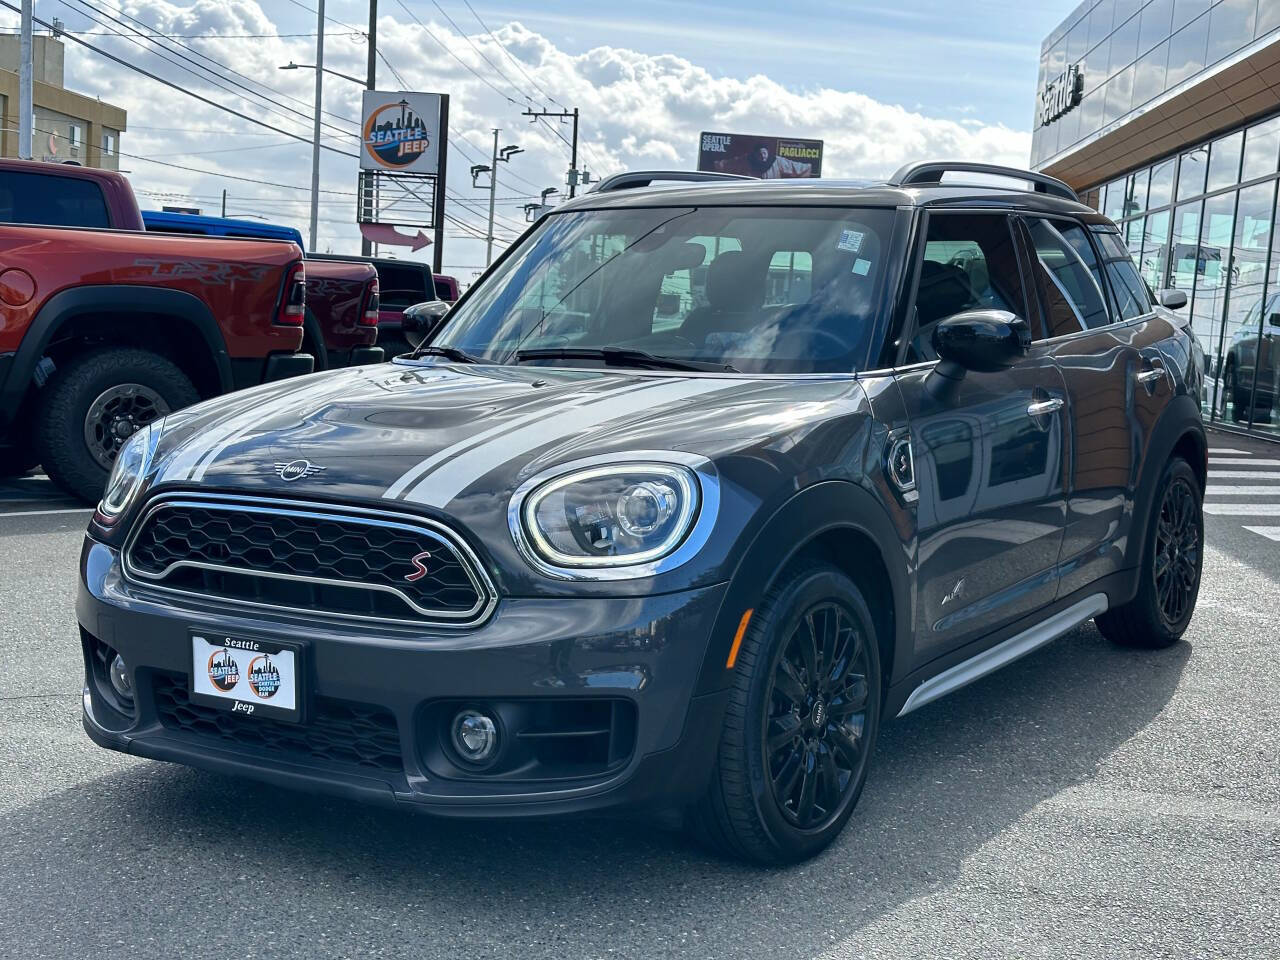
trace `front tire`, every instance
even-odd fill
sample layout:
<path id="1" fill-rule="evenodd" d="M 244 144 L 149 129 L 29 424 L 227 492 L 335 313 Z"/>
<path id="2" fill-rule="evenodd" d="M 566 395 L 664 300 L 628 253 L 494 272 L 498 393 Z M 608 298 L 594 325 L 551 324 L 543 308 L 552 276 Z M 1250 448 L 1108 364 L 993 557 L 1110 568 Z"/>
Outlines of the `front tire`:
<path id="1" fill-rule="evenodd" d="M 1180 639 L 1190 622 L 1198 595 L 1203 559 L 1204 533 L 1201 492 L 1197 476 L 1185 460 L 1175 456 L 1166 465 L 1148 523 L 1147 539 L 1139 574 L 1140 580 L 1137 595 L 1129 602 L 1094 619 L 1103 635 L 1119 645 L 1150 648 L 1168 647 Z"/>
<path id="2" fill-rule="evenodd" d="M 881 679 L 877 637 L 868 604 L 855 584 L 836 567 L 814 563 L 782 576 L 755 610 L 740 648 L 711 784 L 689 818 L 695 834 L 718 851 L 745 860 L 771 865 L 797 862 L 816 855 L 836 838 L 850 817 L 864 785 L 878 730 L 881 705 Z"/>
<path id="3" fill-rule="evenodd" d="M 89 504 L 99 500 L 116 454 L 129 435 L 148 423 L 200 399 L 193 385 L 176 365 L 155 353 L 133 348 L 107 348 L 79 355 L 67 362 L 41 394 L 34 436 L 36 452 L 49 477 L 61 487 Z"/>

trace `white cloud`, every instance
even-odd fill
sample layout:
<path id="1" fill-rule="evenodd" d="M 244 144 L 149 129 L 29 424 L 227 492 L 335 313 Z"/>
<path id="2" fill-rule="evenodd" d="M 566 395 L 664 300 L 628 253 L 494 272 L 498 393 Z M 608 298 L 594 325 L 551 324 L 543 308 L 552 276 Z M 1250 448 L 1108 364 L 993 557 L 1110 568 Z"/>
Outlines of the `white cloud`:
<path id="1" fill-rule="evenodd" d="M 698 131 L 709 129 L 813 137 L 825 140 L 824 174 L 834 177 L 881 177 L 911 159 L 952 158 L 1024 165 L 1029 156 L 1030 132 L 982 122 L 980 107 L 959 121 L 875 100 L 852 89 L 790 89 L 762 74 L 740 78 L 712 74 L 714 47 L 708 46 L 708 63 L 605 45 L 574 55 L 517 22 L 493 26 L 495 36 L 524 67 L 522 74 L 478 24 L 469 40 L 429 19 L 425 27 L 388 14 L 379 23 L 380 48 L 411 88 L 450 92 L 453 140 L 448 187 L 476 211 L 454 206 L 455 215 L 479 225 L 488 197 L 472 188 L 467 168 L 476 160 L 487 162 L 494 127 L 501 127 L 503 143 L 518 143 L 526 151 L 500 170 L 500 197 L 532 195 L 542 186 L 563 187 L 568 147 L 546 127 L 519 116 L 530 98 L 546 107 L 538 88 L 582 112 L 582 160 L 595 177 L 630 168 L 693 167 Z M 262 130 L 87 53 L 68 54 L 68 83 L 128 108 L 129 129 L 120 142 L 123 151 L 200 169 L 199 174 L 122 157 L 140 190 L 195 196 L 206 210 L 216 211 L 223 187 L 233 195 L 232 212 L 259 212 L 305 228 L 307 193 L 223 180 L 222 173 L 303 186 L 309 183 L 309 146 Z M 92 36 L 89 41 L 215 99 L 309 138 L 313 73 L 277 70 L 283 62 L 314 62 L 314 40 L 273 36 L 265 39 L 186 40 L 192 47 L 282 92 L 267 94 L 286 106 L 249 108 L 249 101 L 198 79 L 122 40 Z M 184 6 L 161 0 L 123 0 L 126 12 L 166 33 L 276 34 L 273 18 L 254 0 L 200 0 Z M 358 250 L 352 197 L 326 193 L 321 233 L 335 250 Z M 364 40 L 330 24 L 325 64 L 357 76 L 364 75 Z M 358 117 L 360 90 L 347 81 L 326 76 L 326 111 L 353 120 Z M 354 191 L 356 160 L 326 154 L 322 186 L 333 191 Z M 483 250 L 474 242 L 451 238 L 446 243 L 446 265 L 482 264 Z M 524 220 L 517 199 L 501 203 L 501 234 L 511 236 Z M 380 68 L 380 86 L 398 87 L 385 66 Z M 354 131 L 352 123 L 326 115 L 333 126 Z M 510 79 L 497 76 L 480 51 Z M 549 122 L 567 138 L 569 126 Z M 355 151 L 354 133 L 343 145 Z M 144 207 L 161 201 L 143 195 Z"/>

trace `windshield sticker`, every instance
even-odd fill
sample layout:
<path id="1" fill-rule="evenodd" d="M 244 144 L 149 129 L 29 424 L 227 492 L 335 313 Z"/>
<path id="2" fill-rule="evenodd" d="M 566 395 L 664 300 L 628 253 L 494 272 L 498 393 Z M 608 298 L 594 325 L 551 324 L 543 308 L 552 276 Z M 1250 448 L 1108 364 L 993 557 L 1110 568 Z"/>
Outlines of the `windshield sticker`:
<path id="1" fill-rule="evenodd" d="M 864 276 L 868 274 L 871 266 L 871 261 L 860 258 L 853 263 L 852 272 L 857 275 Z"/>
<path id="2" fill-rule="evenodd" d="M 864 237 L 864 233 L 858 231 L 846 229 L 841 232 L 840 238 L 838 244 L 838 249 L 844 251 L 855 253 L 860 252 Z"/>

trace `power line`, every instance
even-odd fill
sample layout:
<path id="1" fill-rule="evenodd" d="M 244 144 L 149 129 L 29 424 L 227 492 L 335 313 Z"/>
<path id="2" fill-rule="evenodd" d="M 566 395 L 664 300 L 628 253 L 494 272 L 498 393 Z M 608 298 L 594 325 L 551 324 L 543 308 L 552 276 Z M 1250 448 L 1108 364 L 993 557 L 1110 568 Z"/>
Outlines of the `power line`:
<path id="1" fill-rule="evenodd" d="M 463 0 L 464 4 L 487 34 L 517 68 L 544 97 L 550 102 L 563 107 L 561 103 L 549 94 L 525 69 L 519 60 L 514 57 L 500 41 L 494 35 L 472 6 L 469 0 Z"/>
<path id="2" fill-rule="evenodd" d="M 458 34 L 482 59 L 500 77 L 514 90 L 520 95 L 531 102 L 531 98 L 516 84 L 472 41 L 470 37 L 452 18 L 436 0 L 431 0 L 432 4 L 445 18 Z"/>
<path id="3" fill-rule="evenodd" d="M 167 39 L 163 32 L 124 11 L 104 3 L 105 10 L 86 0 L 73 0 L 78 4 L 116 23 L 153 44 L 158 48 L 182 60 L 263 100 L 300 117 L 309 123 L 313 118 L 314 105 L 270 86 L 234 69 L 188 45 L 174 41 L 175 45 L 232 74 L 288 99 L 307 108 L 307 112 L 280 102 L 229 77 L 217 73 L 208 66 L 162 44 L 160 39 Z M 152 36 L 114 16 L 108 10 L 118 13 L 156 35 Z M 356 120 L 328 111 L 322 112 L 356 126 Z M 345 136 L 351 136 L 350 131 L 325 123 L 326 127 Z M 169 59 L 169 62 L 202 80 L 206 78 Z M 118 36 L 142 47 L 137 41 L 123 33 Z M 69 0 L 57 1 L 70 8 Z M 91 17 L 96 22 L 102 22 Z"/>
<path id="4" fill-rule="evenodd" d="M 220 110 L 253 124 L 306 143 L 312 143 L 311 138 L 299 135 L 248 115 L 195 92 L 133 64 L 78 37 L 68 34 L 67 38 L 84 47 L 117 64 Z M 358 158 L 358 154 L 336 148 L 328 144 L 321 144 L 321 148 L 349 157 Z M 0 0 L 0 5 L 14 12 L 20 12 L 19 8 L 7 0 Z M 51 30 L 52 24 L 33 16 L 33 21 Z"/>
<path id="5" fill-rule="evenodd" d="M 401 0 L 396 0 L 399 5 L 420 27 L 432 40 L 466 69 L 492 90 L 511 104 L 516 105 L 516 101 L 506 94 L 459 56 L 447 45 L 440 41 L 412 10 Z"/>

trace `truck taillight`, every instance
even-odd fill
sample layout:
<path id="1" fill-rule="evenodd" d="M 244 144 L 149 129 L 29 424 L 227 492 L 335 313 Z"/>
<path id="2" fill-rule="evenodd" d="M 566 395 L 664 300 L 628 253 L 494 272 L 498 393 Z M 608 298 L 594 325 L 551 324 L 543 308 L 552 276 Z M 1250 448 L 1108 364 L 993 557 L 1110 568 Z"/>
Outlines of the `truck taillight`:
<path id="1" fill-rule="evenodd" d="M 380 304 L 378 280 L 375 278 L 368 283 L 364 308 L 359 322 L 361 325 L 376 326 L 379 318 Z"/>
<path id="2" fill-rule="evenodd" d="M 306 283 L 305 266 L 300 261 L 291 268 L 286 280 L 284 294 L 276 322 L 283 325 L 298 326 L 303 325 L 305 317 Z"/>

